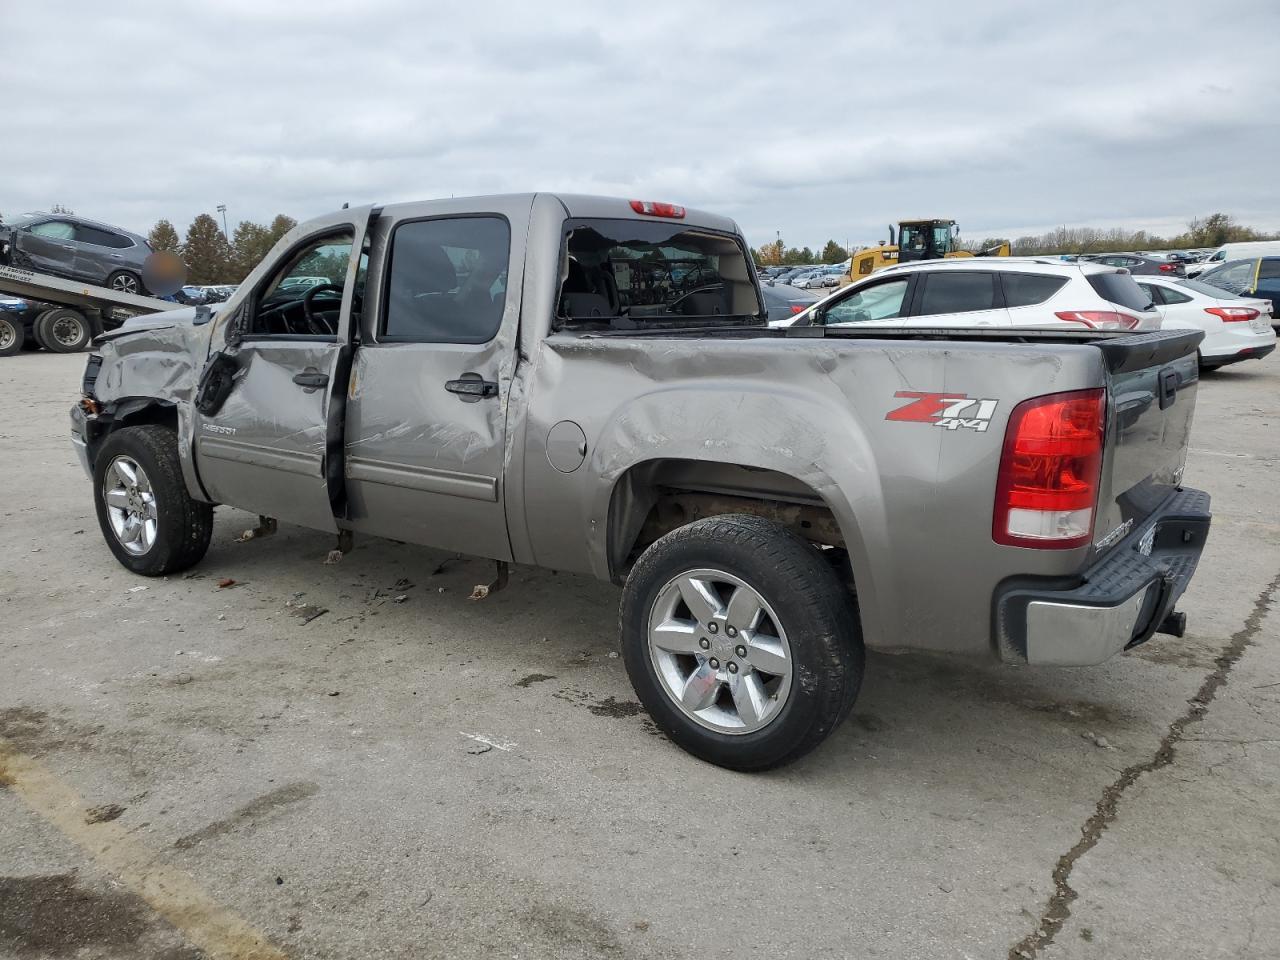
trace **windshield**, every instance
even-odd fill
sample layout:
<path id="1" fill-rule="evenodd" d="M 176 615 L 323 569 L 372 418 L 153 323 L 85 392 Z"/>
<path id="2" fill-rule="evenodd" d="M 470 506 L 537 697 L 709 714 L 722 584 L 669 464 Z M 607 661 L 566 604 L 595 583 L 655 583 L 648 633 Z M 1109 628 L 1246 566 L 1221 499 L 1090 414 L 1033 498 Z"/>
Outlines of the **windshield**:
<path id="1" fill-rule="evenodd" d="M 566 241 L 558 317 L 576 324 L 596 322 L 622 328 L 632 323 L 688 322 L 692 320 L 760 320 L 761 307 L 743 246 L 737 237 L 674 223 L 593 219 L 572 221 Z"/>

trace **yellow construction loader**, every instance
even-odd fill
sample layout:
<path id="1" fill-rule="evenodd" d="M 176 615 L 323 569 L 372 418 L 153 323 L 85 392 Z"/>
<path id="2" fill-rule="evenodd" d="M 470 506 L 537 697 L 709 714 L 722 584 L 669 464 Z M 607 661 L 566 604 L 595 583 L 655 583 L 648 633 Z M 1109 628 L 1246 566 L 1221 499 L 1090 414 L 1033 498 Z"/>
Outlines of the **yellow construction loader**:
<path id="1" fill-rule="evenodd" d="M 1009 256 L 1011 252 L 1009 242 L 975 253 L 959 247 L 959 231 L 955 220 L 927 219 L 903 221 L 899 222 L 896 237 L 893 226 L 889 226 L 889 243 L 858 251 L 852 254 L 849 274 L 842 277 L 842 285 L 862 278 L 882 268 L 902 263 L 920 260 L 982 256 Z"/>

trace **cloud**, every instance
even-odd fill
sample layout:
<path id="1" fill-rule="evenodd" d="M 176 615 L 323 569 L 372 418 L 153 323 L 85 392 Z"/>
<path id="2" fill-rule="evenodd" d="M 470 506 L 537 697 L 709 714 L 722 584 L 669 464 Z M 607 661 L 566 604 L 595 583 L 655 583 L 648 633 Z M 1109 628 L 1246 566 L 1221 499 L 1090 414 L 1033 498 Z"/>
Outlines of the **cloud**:
<path id="1" fill-rule="evenodd" d="M 1280 229 L 1280 195 L 1270 159 L 1280 153 L 1280 125 L 1265 122 L 1280 106 L 1268 39 L 1280 25 L 1280 9 L 1265 0 L 1235 5 L 1230 16 L 1207 16 L 1202 6 L 1166 0 L 1156 17 L 1137 4 L 910 4 L 858 18 L 847 5 L 817 3 L 799 11 L 761 2 L 609 4 L 313 2 L 304 9 L 263 0 L 111 6 L 72 0 L 6 9 L 0 126 L 0 211 L 12 213 L 63 203 L 83 214 L 143 231 L 163 216 L 184 227 L 194 215 L 226 202 L 230 219 L 266 220 L 281 211 L 302 219 L 351 203 L 540 189 L 616 193 L 680 202 L 736 217 L 754 244 L 781 235 L 795 245 L 881 238 L 886 223 L 910 216 L 954 216 L 970 238 L 1029 233 L 1057 224 L 1119 224 L 1171 231 L 1191 217 L 1221 210 L 1262 228 Z"/>

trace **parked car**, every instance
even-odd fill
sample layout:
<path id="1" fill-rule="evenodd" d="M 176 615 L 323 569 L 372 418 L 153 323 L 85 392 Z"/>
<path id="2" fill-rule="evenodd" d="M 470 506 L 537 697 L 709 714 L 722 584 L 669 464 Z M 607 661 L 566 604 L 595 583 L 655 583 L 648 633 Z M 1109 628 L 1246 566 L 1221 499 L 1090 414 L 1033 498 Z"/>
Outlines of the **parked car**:
<path id="1" fill-rule="evenodd" d="M 1039 331 L 769 330 L 743 235 L 733 221 L 671 204 L 540 193 L 355 207 L 296 226 L 246 280 L 223 311 L 189 308 L 146 318 L 100 337 L 71 414 L 71 432 L 108 551 L 132 573 L 169 576 L 201 561 L 211 541 L 215 503 L 250 510 L 268 531 L 280 520 L 336 534 L 378 536 L 499 561 L 493 586 L 503 586 L 507 561 L 587 574 L 621 585 L 621 654 L 638 697 L 667 738 L 707 761 L 743 771 L 780 766 L 818 746 L 851 711 L 864 671 L 864 648 L 925 650 L 1026 664 L 1093 665 L 1184 623 L 1173 609 L 1193 575 L 1210 523 L 1208 494 L 1180 486 L 1194 410 L 1198 332 Z M 284 283 L 308 259 L 335 264 L 329 288 L 301 296 Z M 671 261 L 701 261 L 707 279 L 688 291 L 669 281 Z M 951 274 L 918 272 L 889 280 L 915 282 Z M 374 236 L 365 273 L 357 272 L 366 236 Z M 1132 277 L 1096 266 L 1097 276 Z"/>
<path id="2" fill-rule="evenodd" d="M 1150 295 L 1162 319 L 1162 329 L 1196 329 L 1204 331 L 1205 337 L 1199 348 L 1201 368 L 1212 368 L 1240 361 L 1265 357 L 1275 350 L 1277 338 L 1272 326 L 1272 304 L 1268 300 L 1240 297 L 1220 288 L 1195 280 L 1174 281 L 1152 277 L 1142 277 L 1137 280 L 1139 286 Z"/>
<path id="3" fill-rule="evenodd" d="M 1280 256 L 1280 240 L 1271 240 L 1267 241 L 1249 241 L 1225 243 L 1210 253 L 1198 264 L 1188 268 L 1188 276 L 1195 277 L 1208 270 L 1213 269 L 1229 261 L 1274 256 Z"/>
<path id="4" fill-rule="evenodd" d="M 835 274 L 823 271 L 815 271 L 801 276 L 791 281 L 791 285 L 798 289 L 814 289 L 839 286 L 839 277 Z"/>
<path id="5" fill-rule="evenodd" d="M 1202 282 L 1240 296 L 1263 299 L 1271 302 L 1272 325 L 1280 326 L 1280 256 L 1264 256 L 1243 260 L 1233 261 L 1219 265 L 1201 274 L 1197 279 Z"/>
<path id="6" fill-rule="evenodd" d="M 769 322 L 786 320 L 800 313 L 820 298 L 816 295 L 807 291 L 787 286 L 767 285 L 761 288 Z"/>
<path id="7" fill-rule="evenodd" d="M 106 287 L 125 293 L 144 294 L 143 264 L 152 251 L 146 238 L 123 229 L 70 215 L 31 213 L 0 225 L 0 262 L 20 268 Z"/>
<path id="8" fill-rule="evenodd" d="M 1120 253 L 1118 254 L 1103 254 L 1091 257 L 1089 262 L 1124 268 L 1134 275 L 1150 275 L 1185 276 L 1184 264 L 1153 255 L 1141 255 L 1130 253 Z"/>
<path id="9" fill-rule="evenodd" d="M 1054 258 L 966 258 L 922 261 L 886 268 L 846 287 L 798 315 L 789 325 L 851 325 L 885 327 L 1062 327 L 1148 331 L 1160 329 L 1160 314 L 1126 270 L 1092 262 L 1068 264 Z"/>

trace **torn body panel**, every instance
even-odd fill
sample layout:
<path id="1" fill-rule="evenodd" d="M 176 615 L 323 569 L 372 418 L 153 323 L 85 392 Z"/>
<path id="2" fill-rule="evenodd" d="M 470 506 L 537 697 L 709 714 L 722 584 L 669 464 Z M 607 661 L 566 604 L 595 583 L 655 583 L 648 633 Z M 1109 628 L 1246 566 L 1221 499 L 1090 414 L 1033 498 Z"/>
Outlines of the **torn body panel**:
<path id="1" fill-rule="evenodd" d="M 102 358 L 92 385 L 93 398 L 101 405 L 104 416 L 113 417 L 120 406 L 128 402 L 131 413 L 136 414 L 152 402 L 173 411 L 179 438 L 179 455 L 185 484 L 192 498 L 207 502 L 211 500 L 201 483 L 192 455 L 193 445 L 192 400 L 203 359 L 207 355 L 209 325 L 194 326 L 195 308 L 185 308 L 128 321 L 118 330 L 96 340 L 96 355 Z M 92 473 L 93 443 L 87 443 L 86 468 Z"/>

